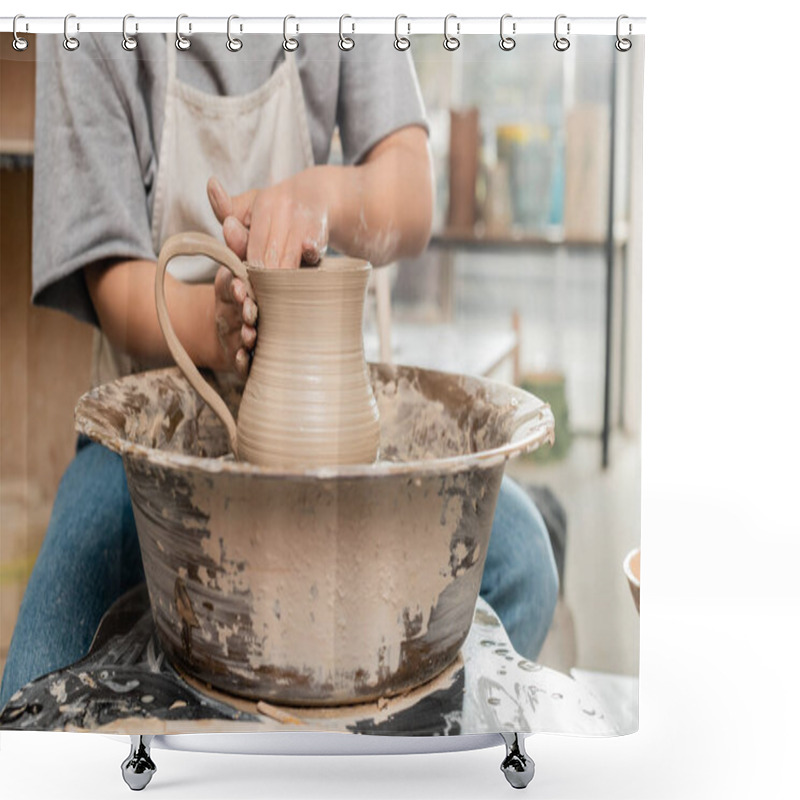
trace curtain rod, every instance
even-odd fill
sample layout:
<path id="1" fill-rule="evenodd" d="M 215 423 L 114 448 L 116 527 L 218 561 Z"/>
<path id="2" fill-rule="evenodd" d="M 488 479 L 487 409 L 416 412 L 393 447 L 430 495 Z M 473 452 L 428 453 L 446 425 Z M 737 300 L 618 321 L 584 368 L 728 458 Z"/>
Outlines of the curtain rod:
<path id="1" fill-rule="evenodd" d="M 445 21 L 444 17 L 359 17 L 346 15 L 342 22 L 338 17 L 319 17 L 291 16 L 288 29 L 294 35 L 327 33 L 332 34 L 394 34 L 398 31 L 401 35 L 430 34 L 445 35 Z M 617 17 L 571 17 L 559 14 L 559 31 L 574 35 L 614 35 L 617 31 Z M 500 34 L 500 17 L 461 17 L 450 15 L 447 30 L 450 35 Z M 85 33 L 122 33 L 123 17 L 85 17 L 71 14 L 67 24 L 70 36 Z M 554 17 L 515 17 L 506 15 L 503 30 L 507 35 L 554 34 Z M 238 35 L 265 33 L 284 34 L 284 17 L 244 17 L 236 17 L 231 30 Z M 16 28 L 17 34 L 65 34 L 65 17 L 20 16 Z M 175 17 L 143 17 L 129 16 L 125 27 L 129 35 L 153 33 L 175 33 L 178 21 Z M 228 33 L 228 17 L 180 16 L 180 31 L 183 36 L 205 33 Z M 621 36 L 644 34 L 646 17 L 625 17 L 621 23 Z M 14 17 L 0 17 L 0 32 L 14 31 Z"/>

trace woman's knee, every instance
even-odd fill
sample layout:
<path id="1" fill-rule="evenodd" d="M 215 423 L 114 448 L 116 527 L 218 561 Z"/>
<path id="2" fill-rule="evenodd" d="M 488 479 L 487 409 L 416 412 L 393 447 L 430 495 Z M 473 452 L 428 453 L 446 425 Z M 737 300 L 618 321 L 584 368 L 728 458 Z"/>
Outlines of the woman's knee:
<path id="1" fill-rule="evenodd" d="M 51 617 L 49 606 L 87 618 L 90 626 L 111 601 L 143 578 L 135 526 L 121 458 L 99 445 L 91 445 L 81 448 L 66 471 L 60 483 L 47 531 L 27 586 L 19 618 L 26 619 L 28 610 L 37 618 Z"/>
<path id="2" fill-rule="evenodd" d="M 123 466 L 119 457 L 98 445 L 89 445 L 80 449 L 62 477 L 46 535 L 27 585 L 8 655 L 2 690 L 4 697 L 27 681 L 73 661 L 85 653 L 101 616 L 120 594 L 144 578 Z"/>
<path id="3" fill-rule="evenodd" d="M 532 658 L 538 653 L 551 623 L 558 596 L 558 576 L 548 532 L 542 516 L 531 499 L 518 484 L 505 477 L 502 484 L 492 531 L 481 593 L 499 614 L 516 649 L 522 654 Z"/>
<path id="4" fill-rule="evenodd" d="M 502 502 L 498 502 L 498 515 L 494 523 L 508 530 L 506 537 L 511 551 L 508 566 L 515 589 L 522 597 L 527 596 L 530 602 L 543 602 L 554 609 L 558 593 L 558 575 L 548 531 L 542 515 L 533 501 L 517 483 L 505 477 L 501 491 Z"/>
<path id="5" fill-rule="evenodd" d="M 91 553 L 97 548 L 107 550 L 110 541 L 121 541 L 131 534 L 134 522 L 123 464 L 119 455 L 96 443 L 92 443 L 81 448 L 66 470 L 60 482 L 43 548 L 67 549 L 71 552 Z"/>

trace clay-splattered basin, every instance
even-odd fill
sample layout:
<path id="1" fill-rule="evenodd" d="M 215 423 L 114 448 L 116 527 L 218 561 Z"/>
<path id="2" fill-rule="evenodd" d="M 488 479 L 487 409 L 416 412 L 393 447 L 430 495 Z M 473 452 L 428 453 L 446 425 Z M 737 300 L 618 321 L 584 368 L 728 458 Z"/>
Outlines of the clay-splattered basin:
<path id="1" fill-rule="evenodd" d="M 223 426 L 175 368 L 145 373 L 102 386 L 81 398 L 76 410 L 77 429 L 123 455 L 156 626 L 165 651 L 180 670 L 223 691 L 269 701 L 299 705 L 339 705 L 397 694 L 431 679 L 454 660 L 468 632 L 480 585 L 492 521 L 505 462 L 511 456 L 535 448 L 553 437 L 553 418 L 548 406 L 523 390 L 490 381 L 406 367 L 371 366 L 371 377 L 381 417 L 381 462 L 374 464 L 278 472 L 231 459 Z"/>

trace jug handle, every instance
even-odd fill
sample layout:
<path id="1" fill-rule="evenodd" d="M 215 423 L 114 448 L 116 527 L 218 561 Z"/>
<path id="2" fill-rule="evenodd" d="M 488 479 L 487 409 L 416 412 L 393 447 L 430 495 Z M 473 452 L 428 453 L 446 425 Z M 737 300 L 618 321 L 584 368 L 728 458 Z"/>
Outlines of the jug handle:
<path id="1" fill-rule="evenodd" d="M 222 398 L 203 377 L 180 342 L 169 318 L 165 297 L 164 287 L 167 265 L 172 258 L 181 255 L 205 255 L 228 269 L 244 283 L 248 295 L 255 301 L 255 296 L 244 265 L 238 257 L 226 246 L 207 234 L 192 232 L 173 235 L 164 244 L 160 252 L 155 279 L 155 293 L 157 316 L 168 347 L 176 363 L 192 386 L 223 422 L 228 434 L 233 455 L 238 459 L 238 441 L 236 421 Z"/>

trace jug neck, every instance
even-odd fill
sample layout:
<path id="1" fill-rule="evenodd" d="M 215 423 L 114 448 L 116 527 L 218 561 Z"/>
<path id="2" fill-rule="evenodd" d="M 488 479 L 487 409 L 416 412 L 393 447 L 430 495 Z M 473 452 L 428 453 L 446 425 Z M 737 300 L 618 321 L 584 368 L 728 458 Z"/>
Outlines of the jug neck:
<path id="1" fill-rule="evenodd" d="M 335 355 L 351 355 L 356 351 L 363 354 L 362 324 L 366 289 L 370 266 L 364 262 L 356 262 L 357 268 L 303 268 L 294 270 L 260 269 L 248 268 L 248 274 L 255 292 L 259 310 L 257 357 L 259 350 L 282 348 L 288 351 Z"/>

